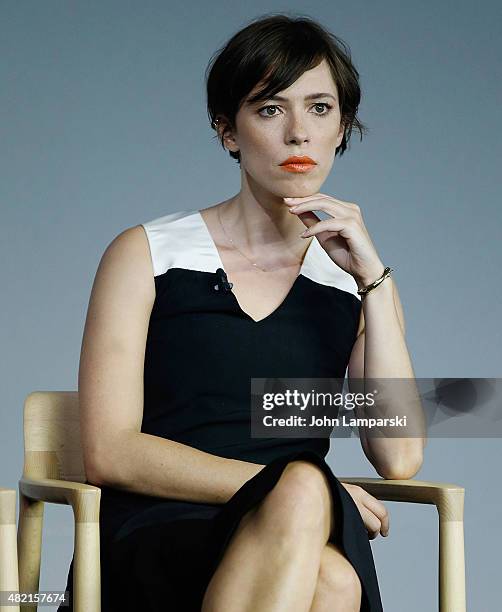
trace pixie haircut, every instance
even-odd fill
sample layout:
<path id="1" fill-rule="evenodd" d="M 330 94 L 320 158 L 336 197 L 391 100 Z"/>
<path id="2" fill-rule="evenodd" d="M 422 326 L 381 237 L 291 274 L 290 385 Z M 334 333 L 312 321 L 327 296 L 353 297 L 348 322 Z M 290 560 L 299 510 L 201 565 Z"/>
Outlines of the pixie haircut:
<path id="1" fill-rule="evenodd" d="M 207 95 L 207 109 L 211 127 L 217 132 L 216 136 L 224 149 L 224 132 L 229 129 L 234 130 L 236 115 L 249 94 L 259 82 L 263 85 L 258 92 L 247 100 L 251 104 L 266 100 L 292 84 L 306 71 L 313 68 L 326 59 L 338 91 L 341 120 L 345 127 L 343 139 L 334 154 L 341 156 L 346 149 L 353 129 L 357 129 L 361 137 L 368 129 L 356 116 L 361 97 L 359 74 L 351 60 L 350 49 L 345 42 L 308 17 L 302 16 L 290 17 L 284 14 L 269 14 L 257 18 L 235 34 L 229 41 L 212 56 L 205 72 Z M 240 152 L 228 152 L 240 164 Z"/>

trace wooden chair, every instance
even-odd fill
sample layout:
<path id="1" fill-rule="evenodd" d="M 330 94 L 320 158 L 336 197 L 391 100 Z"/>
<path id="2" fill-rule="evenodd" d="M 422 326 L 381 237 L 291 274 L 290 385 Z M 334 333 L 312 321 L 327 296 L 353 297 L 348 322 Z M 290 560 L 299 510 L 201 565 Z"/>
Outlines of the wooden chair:
<path id="1" fill-rule="evenodd" d="M 19 591 L 18 572 L 18 560 L 16 536 L 16 489 L 0 488 L 0 592 L 11 591 Z M 2 605 L 0 602 L 0 612 L 19 612 L 19 605 Z"/>
<path id="2" fill-rule="evenodd" d="M 23 475 L 19 483 L 20 494 L 18 536 L 19 570 L 20 591 L 38 591 L 39 587 L 44 501 L 72 506 L 74 517 L 73 611 L 78 612 L 98 612 L 100 608 L 100 559 L 99 514 L 101 491 L 99 487 L 84 484 L 86 479 L 81 448 L 78 403 L 78 392 L 33 392 L 26 397 L 24 408 L 24 464 Z M 36 610 L 36 605 L 25 609 Z"/>
<path id="3" fill-rule="evenodd" d="M 24 407 L 24 463 L 23 478 L 19 481 L 20 501 L 18 536 L 20 591 L 37 591 L 39 585 L 43 507 L 44 501 L 72 505 L 75 523 L 73 592 L 75 612 L 100 612 L 100 566 L 99 517 L 100 487 L 85 484 L 85 476 L 80 438 L 80 429 L 77 392 L 59 391 L 36 391 L 27 396 Z M 339 478 L 340 482 L 359 485 L 379 500 L 434 504 L 439 512 L 439 612 L 465 612 L 464 536 L 463 527 L 464 488 L 452 484 L 411 480 L 387 480 L 379 478 Z"/>

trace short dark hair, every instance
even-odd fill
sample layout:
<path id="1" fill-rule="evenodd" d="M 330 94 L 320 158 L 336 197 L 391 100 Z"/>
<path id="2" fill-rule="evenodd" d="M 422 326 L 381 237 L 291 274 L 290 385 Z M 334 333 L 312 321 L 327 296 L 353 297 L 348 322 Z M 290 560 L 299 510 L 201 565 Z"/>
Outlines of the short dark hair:
<path id="1" fill-rule="evenodd" d="M 346 43 L 312 19 L 303 15 L 290 17 L 286 14 L 268 14 L 253 20 L 236 34 L 212 56 L 205 73 L 207 96 L 207 109 L 211 127 L 216 130 L 223 148 L 225 126 L 234 129 L 236 113 L 254 87 L 263 80 L 266 85 L 248 101 L 252 103 L 267 99 L 294 83 L 305 71 L 314 68 L 326 58 L 338 91 L 341 120 L 345 127 L 343 138 L 335 153 L 341 156 L 346 149 L 353 129 L 358 129 L 361 137 L 369 129 L 356 117 L 361 95 L 358 72 L 351 59 L 350 49 Z M 228 152 L 240 165 L 240 152 Z M 218 133 L 217 118 L 224 127 Z"/>

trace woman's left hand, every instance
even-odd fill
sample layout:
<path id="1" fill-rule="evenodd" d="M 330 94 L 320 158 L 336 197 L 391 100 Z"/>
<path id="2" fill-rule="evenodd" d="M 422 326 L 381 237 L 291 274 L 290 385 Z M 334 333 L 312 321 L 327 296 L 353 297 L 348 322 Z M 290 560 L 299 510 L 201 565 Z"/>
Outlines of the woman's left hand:
<path id="1" fill-rule="evenodd" d="M 381 501 L 370 494 L 358 485 L 346 483 L 340 483 L 346 490 L 352 498 L 358 509 L 367 531 L 369 539 L 375 539 L 379 533 L 386 538 L 389 533 L 389 525 L 390 517 L 387 509 Z"/>
<path id="2" fill-rule="evenodd" d="M 308 229 L 305 237 L 314 235 L 333 261 L 341 268 L 353 276 L 360 289 L 380 277 L 385 268 L 378 255 L 364 224 L 360 208 L 357 204 L 343 201 L 321 193 L 309 196 L 296 198 L 284 198 L 285 203 L 289 206 L 292 214 L 297 214 Z M 327 213 L 331 218 L 322 220 L 312 211 L 321 210 Z"/>

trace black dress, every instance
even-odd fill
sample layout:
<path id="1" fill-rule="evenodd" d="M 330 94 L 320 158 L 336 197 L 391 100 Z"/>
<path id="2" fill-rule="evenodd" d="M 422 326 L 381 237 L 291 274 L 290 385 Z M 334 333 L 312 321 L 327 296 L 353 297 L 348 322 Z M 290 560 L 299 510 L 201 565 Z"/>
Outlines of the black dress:
<path id="1" fill-rule="evenodd" d="M 343 546 L 344 553 L 357 572 L 362 584 L 362 612 L 383 611 L 368 534 L 356 505 L 324 460 L 329 448 L 329 438 L 258 438 L 250 436 L 250 378 L 344 378 L 357 331 L 362 306 L 354 279 L 333 262 L 315 238 L 311 241 L 295 283 L 278 309 L 257 322 L 241 309 L 234 293 L 221 285 L 222 261 L 204 219 L 198 210 L 175 212 L 143 224 L 149 243 L 155 278 L 156 295 L 149 323 L 144 366 L 144 410 L 141 431 L 176 441 L 219 456 L 266 465 L 257 475 L 245 483 L 225 505 L 203 504 L 140 495 L 102 486 L 100 517 L 102 612 L 137 610 L 149 611 L 200 612 L 204 592 L 241 517 L 273 488 L 287 463 L 297 458 L 308 460 L 320 467 L 329 479 L 335 505 L 337 532 L 332 539 Z M 66 588 L 72 592 L 72 560 Z"/>

